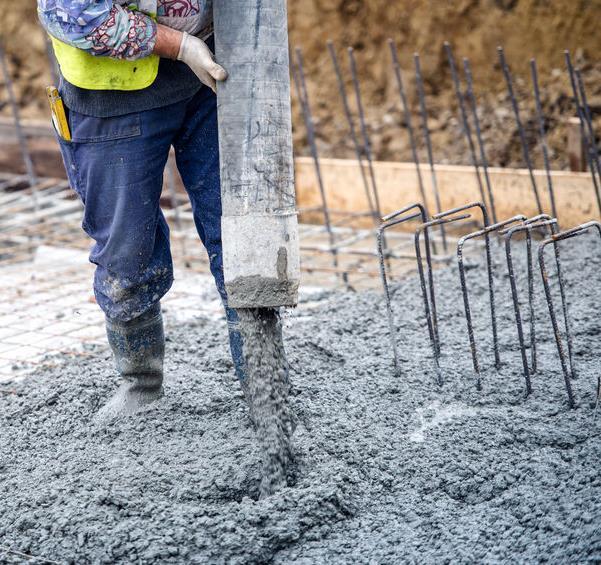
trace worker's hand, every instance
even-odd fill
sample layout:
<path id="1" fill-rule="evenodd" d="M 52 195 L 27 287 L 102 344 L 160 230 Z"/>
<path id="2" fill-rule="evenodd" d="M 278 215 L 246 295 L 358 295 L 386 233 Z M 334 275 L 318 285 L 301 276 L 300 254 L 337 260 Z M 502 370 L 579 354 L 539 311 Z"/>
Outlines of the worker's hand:
<path id="1" fill-rule="evenodd" d="M 225 81 L 228 75 L 226 71 L 220 65 L 215 62 L 213 54 L 204 41 L 185 32 L 184 33 L 177 59 L 187 64 L 199 78 L 201 82 L 209 87 L 216 93 L 216 81 Z"/>

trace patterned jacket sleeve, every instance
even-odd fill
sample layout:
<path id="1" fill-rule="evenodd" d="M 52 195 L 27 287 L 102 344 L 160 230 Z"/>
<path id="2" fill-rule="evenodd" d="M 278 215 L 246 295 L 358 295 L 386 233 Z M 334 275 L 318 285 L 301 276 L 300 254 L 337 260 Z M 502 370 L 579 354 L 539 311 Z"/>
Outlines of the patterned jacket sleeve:
<path id="1" fill-rule="evenodd" d="M 150 17 L 140 12 L 133 11 L 110 0 L 38 0 L 38 13 L 41 23 L 48 32 L 59 40 L 97 56 L 107 56 L 112 58 L 133 60 L 148 56 L 152 53 L 156 39 L 156 24 Z"/>

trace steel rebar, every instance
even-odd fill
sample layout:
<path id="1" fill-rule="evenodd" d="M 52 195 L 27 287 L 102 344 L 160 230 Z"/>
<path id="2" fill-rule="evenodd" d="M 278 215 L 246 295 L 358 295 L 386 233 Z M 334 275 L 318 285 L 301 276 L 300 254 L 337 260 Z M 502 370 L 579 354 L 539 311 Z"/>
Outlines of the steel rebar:
<path id="1" fill-rule="evenodd" d="M 426 145 L 431 176 L 432 185 L 437 211 L 439 214 L 442 210 L 440 196 L 438 188 L 437 179 L 433 157 L 433 153 L 428 122 L 428 116 L 425 98 L 425 94 L 419 54 L 415 53 L 414 60 L 416 84 L 419 101 L 421 119 L 424 138 Z M 440 223 L 440 229 L 444 251 L 447 251 L 448 247 L 447 245 L 446 232 L 444 226 L 446 222 Z"/>
<path id="2" fill-rule="evenodd" d="M 571 408 L 575 408 L 575 398 L 571 382 L 573 377 L 568 369 L 563 341 L 557 320 L 550 287 L 548 271 L 546 267 L 544 254 L 546 247 L 550 244 L 556 245 L 558 242 L 580 236 L 592 228 L 596 229 L 599 236 L 601 239 L 601 224 L 597 221 L 591 221 L 568 230 L 553 235 L 540 243 L 538 251 L 540 268 L 544 286 L 546 299 L 548 307 L 559 356 L 565 385 L 569 403 Z"/>
<path id="3" fill-rule="evenodd" d="M 386 302 L 387 318 L 394 360 L 395 372 L 399 377 L 401 373 L 401 365 L 396 340 L 396 326 L 394 317 L 386 267 L 384 244 L 384 231 L 390 228 L 415 219 L 421 218 L 423 222 L 427 221 L 428 216 L 424 205 L 419 204 L 410 205 L 383 218 L 382 223 L 377 231 L 377 243 L 380 273 L 382 283 Z M 408 216 L 402 216 L 414 209 L 419 211 Z"/>
<path id="4" fill-rule="evenodd" d="M 596 161 L 593 155 L 594 148 L 591 146 L 596 146 L 594 138 L 589 140 L 589 130 L 587 125 L 583 107 L 581 103 L 581 99 L 574 68 L 571 59 L 570 51 L 565 49 L 564 53 L 567 69 L 573 94 L 573 98 L 580 124 L 581 134 L 585 149 L 585 153 L 589 162 L 590 171 L 599 211 L 601 215 L 601 170 L 598 170 Z M 596 177 L 599 172 L 599 178 Z"/>
<path id="5" fill-rule="evenodd" d="M 403 110 L 403 114 L 408 133 L 409 140 L 413 159 L 415 165 L 419 191 L 422 198 L 422 202 L 428 212 L 428 204 L 418 155 L 414 129 L 413 128 L 412 119 L 405 90 L 396 46 L 393 40 L 389 38 L 388 42 L 391 54 L 393 67 L 394 72 Z"/>
<path id="6" fill-rule="evenodd" d="M 497 223 L 497 219 L 494 196 L 491 182 L 489 174 L 489 166 L 482 134 L 480 121 L 477 108 L 477 101 L 475 95 L 473 83 L 473 78 L 470 64 L 468 59 L 464 57 L 463 62 L 467 88 L 466 94 L 469 101 L 472 113 L 476 135 L 479 147 L 481 165 L 484 175 L 493 223 Z"/>
<path id="7" fill-rule="evenodd" d="M 568 355 L 571 375 L 575 379 L 576 373 L 573 357 L 573 342 L 569 312 L 565 287 L 565 281 L 560 256 L 560 250 L 558 245 L 554 245 L 554 253 L 561 299 L 564 318 L 564 326 L 568 347 Z M 558 219 L 545 214 L 543 214 L 529 219 L 524 222 L 525 225 L 532 224 L 540 224 L 547 221 L 552 236 L 560 231 Z M 538 226 L 534 226 L 535 230 Z M 545 227 L 544 225 L 539 227 Z"/>
<path id="8" fill-rule="evenodd" d="M 449 64 L 452 79 L 460 113 L 462 125 L 462 129 L 468 148 L 472 165 L 474 168 L 476 176 L 481 199 L 484 204 L 486 204 L 486 196 L 480 173 L 480 169 L 476 155 L 476 152 L 465 104 L 464 98 L 456 66 L 454 55 L 451 46 L 449 42 L 444 42 L 444 46 Z"/>
<path id="9" fill-rule="evenodd" d="M 510 70 L 506 61 L 504 51 L 502 47 L 498 47 L 497 50 L 502 71 L 504 76 L 510 99 L 514 114 L 522 148 L 522 152 L 524 160 L 528 169 L 533 192 L 539 214 L 543 214 L 543 209 L 534 174 L 532 162 L 530 157 L 528 145 L 520 114 L 519 106 L 515 94 Z"/>
<path id="10" fill-rule="evenodd" d="M 491 320 L 491 324 L 495 361 L 495 365 L 498 370 L 501 366 L 501 362 L 499 349 L 498 330 L 496 311 L 496 306 L 494 282 L 494 264 L 492 258 L 491 246 L 489 233 L 484 233 L 485 243 L 485 248 L 487 267 L 487 271 Z M 486 205 L 482 202 L 472 202 L 436 215 L 435 218 L 439 218 L 444 217 L 475 208 L 479 209 L 482 215 L 483 227 L 486 228 L 490 225 L 490 220 Z"/>
<path id="11" fill-rule="evenodd" d="M 39 212 L 39 206 L 37 190 L 38 179 L 35 170 L 25 134 L 22 127 L 19 109 L 14 92 L 13 83 L 8 67 L 4 49 L 0 42 L 0 65 L 5 83 L 6 90 L 13 117 L 15 129 L 30 186 L 34 212 Z"/>
<path id="12" fill-rule="evenodd" d="M 300 103 L 307 133 L 307 137 L 312 157 L 320 195 L 322 203 L 323 216 L 332 256 L 332 263 L 334 268 L 338 270 L 339 264 L 337 251 L 335 247 L 335 237 L 332 228 L 330 212 L 322 176 L 320 162 L 316 142 L 315 129 L 305 78 L 302 52 L 298 46 L 295 50 L 296 60 L 296 65 L 292 64 L 292 74 L 298 97 Z M 341 278 L 344 284 L 348 287 L 348 273 L 342 273 Z"/>
<path id="13" fill-rule="evenodd" d="M 595 142 L 595 135 L 593 126 L 592 117 L 583 80 L 581 69 L 575 69 L 576 80 L 580 97 L 582 104 L 583 113 L 590 139 L 592 142 L 591 147 L 597 166 L 598 173 L 601 174 L 601 167 L 598 148 Z"/>
<path id="14" fill-rule="evenodd" d="M 598 185 L 601 184 L 601 162 L 595 136 L 590 108 L 588 102 L 581 71 L 577 68 L 575 72 L 577 84 L 581 102 L 582 102 L 582 111 L 589 137 L 589 146 L 591 154 L 591 169 L 593 168 L 593 164 L 596 165 Z M 600 190 L 597 194 L 600 213 L 601 213 L 601 197 L 599 194 Z"/>
<path id="15" fill-rule="evenodd" d="M 532 391 L 531 375 L 536 373 L 537 367 L 536 340 L 534 303 L 534 292 L 532 262 L 532 230 L 546 226 L 557 225 L 557 219 L 550 219 L 537 222 L 528 221 L 521 226 L 515 226 L 501 233 L 505 236 L 505 248 L 507 265 L 518 337 L 523 367 L 523 373 L 526 385 L 526 392 L 528 396 Z M 522 317 L 517 286 L 511 245 L 514 235 L 525 231 L 527 240 L 527 268 L 528 296 L 530 323 L 530 348 L 531 359 L 529 365 L 526 349 Z"/>
<path id="16" fill-rule="evenodd" d="M 436 308 L 436 303 L 434 287 L 434 278 L 432 262 L 432 251 L 433 245 L 430 239 L 429 230 L 424 230 L 424 241 L 429 291 L 431 304 L 431 314 L 433 335 L 431 336 L 439 344 L 438 324 Z M 383 222 L 391 222 L 400 215 L 404 214 L 413 209 L 418 209 L 422 217 L 422 224 L 426 224 L 430 220 L 426 207 L 418 202 L 405 207 L 398 211 L 391 213 L 383 218 Z"/>
<path id="17" fill-rule="evenodd" d="M 361 135 L 363 139 L 363 151 L 368 163 L 368 167 L 375 207 L 378 217 L 382 217 L 379 195 L 376 181 L 371 148 L 371 143 L 367 129 L 360 87 L 353 48 L 349 47 L 347 50 L 351 75 L 355 97 L 359 120 Z"/>
<path id="18" fill-rule="evenodd" d="M 355 152 L 358 162 L 364 188 L 371 215 L 375 226 L 379 225 L 380 219 L 373 202 L 371 191 L 365 170 L 363 164 L 363 156 L 361 147 L 359 143 L 346 92 L 346 90 L 338 61 L 332 41 L 328 41 L 327 46 L 333 65 L 337 81 L 339 93 L 342 101 L 344 113 L 348 124 Z"/>
<path id="19" fill-rule="evenodd" d="M 433 323 L 432 304 L 431 304 L 424 274 L 420 238 L 422 231 L 426 233 L 430 228 L 465 220 L 471 218 L 470 214 L 463 214 L 458 216 L 447 218 L 443 218 L 432 220 L 421 225 L 415 230 L 414 240 L 417 266 L 424 306 L 424 310 L 427 322 L 433 356 L 434 360 L 438 383 L 442 386 L 443 378 L 440 364 L 441 348 L 438 332 L 435 329 Z M 430 292 L 434 293 L 434 286 L 432 285 Z"/>
<path id="20" fill-rule="evenodd" d="M 549 197 L 551 205 L 552 216 L 557 219 L 558 215 L 550 166 L 549 157 L 549 149 L 546 136 L 545 121 L 541 100 L 538 77 L 538 72 L 536 62 L 533 57 L 530 62 L 531 72 L 535 101 L 539 132 L 547 181 Z"/>
<path id="21" fill-rule="evenodd" d="M 457 255 L 460 277 L 460 281 L 463 298 L 464 306 L 470 349 L 472 357 L 473 367 L 476 374 L 476 385 L 479 390 L 481 389 L 481 374 L 475 338 L 468 291 L 465 274 L 465 268 L 463 256 L 463 247 L 467 241 L 502 229 L 516 222 L 523 222 L 527 218 L 521 214 L 508 219 L 491 225 L 483 229 L 466 235 L 461 238 L 457 245 Z"/>

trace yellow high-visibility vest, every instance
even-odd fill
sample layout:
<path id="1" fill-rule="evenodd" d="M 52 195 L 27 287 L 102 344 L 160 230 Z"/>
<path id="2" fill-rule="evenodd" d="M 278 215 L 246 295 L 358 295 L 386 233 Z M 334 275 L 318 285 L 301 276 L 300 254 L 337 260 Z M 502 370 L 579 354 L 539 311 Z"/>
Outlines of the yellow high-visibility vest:
<path id="1" fill-rule="evenodd" d="M 68 82 L 80 88 L 91 90 L 111 90 L 132 91 L 144 89 L 152 84 L 157 78 L 160 58 L 154 54 L 134 61 L 120 60 L 102 56 L 93 56 L 87 52 L 69 45 L 51 36 L 54 52 L 60 67 L 61 73 Z M 157 0 L 140 0 L 137 8 L 156 19 Z"/>

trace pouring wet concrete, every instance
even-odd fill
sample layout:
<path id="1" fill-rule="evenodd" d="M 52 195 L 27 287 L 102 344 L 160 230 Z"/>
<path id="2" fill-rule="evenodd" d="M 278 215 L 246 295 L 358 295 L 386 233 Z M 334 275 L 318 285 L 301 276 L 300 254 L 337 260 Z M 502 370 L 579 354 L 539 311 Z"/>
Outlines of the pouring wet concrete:
<path id="1" fill-rule="evenodd" d="M 228 355 L 225 322 L 208 318 L 184 325 L 174 324 L 167 311 L 166 396 L 133 418 L 104 429 L 93 427 L 92 416 L 117 385 L 107 350 L 96 350 L 89 359 L 69 360 L 20 382 L 0 386 L 0 560 L 20 562 L 8 549 L 64 563 L 193 563 L 438 562 L 455 561 L 583 562 L 601 560 L 601 415 L 593 419 L 601 337 L 598 243 L 591 238 L 572 249 L 562 247 L 574 327 L 576 354 L 580 375 L 574 386 L 580 405 L 569 410 L 538 274 L 536 285 L 540 371 L 533 378 L 534 393 L 526 399 L 509 290 L 500 248 L 495 244 L 502 371 L 491 369 L 493 362 L 484 268 L 479 254 L 474 256 L 467 274 L 483 371 L 483 391 L 475 389 L 455 266 L 436 272 L 445 383 L 441 389 L 435 382 L 418 283 L 412 278 L 392 288 L 404 373 L 394 376 L 382 293 L 319 293 L 285 318 L 286 349 L 290 361 L 291 403 L 297 423 L 293 439 L 294 458 L 284 487 L 272 496 L 260 499 L 261 453 Z M 516 268 L 523 273 L 523 257 L 515 246 Z M 525 299 L 526 284 L 522 276 L 518 286 Z"/>

